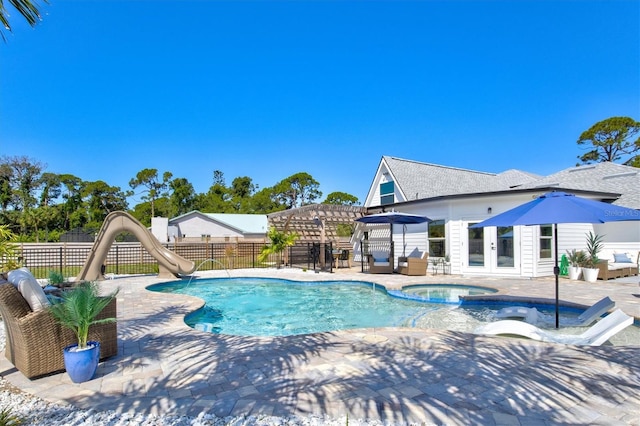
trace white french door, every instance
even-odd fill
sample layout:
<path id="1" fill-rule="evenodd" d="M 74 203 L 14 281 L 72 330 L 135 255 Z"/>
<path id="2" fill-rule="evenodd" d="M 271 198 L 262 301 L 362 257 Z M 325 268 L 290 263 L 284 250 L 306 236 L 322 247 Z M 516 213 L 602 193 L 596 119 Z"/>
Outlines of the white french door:
<path id="1" fill-rule="evenodd" d="M 511 275 L 520 273 L 520 242 L 519 229 L 512 227 L 500 227 L 470 228 L 475 222 L 467 222 L 466 254 L 467 258 L 466 271 L 471 273 L 506 274 Z"/>

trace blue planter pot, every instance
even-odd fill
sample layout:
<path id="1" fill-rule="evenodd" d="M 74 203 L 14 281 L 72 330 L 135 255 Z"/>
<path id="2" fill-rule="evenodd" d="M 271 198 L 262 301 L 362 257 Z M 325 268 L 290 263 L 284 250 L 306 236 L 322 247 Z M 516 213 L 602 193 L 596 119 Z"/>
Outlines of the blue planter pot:
<path id="1" fill-rule="evenodd" d="M 91 380 L 94 376 L 97 370 L 100 352 L 100 342 L 89 341 L 87 345 L 91 348 L 85 350 L 76 352 L 70 350 L 78 346 L 76 344 L 65 347 L 63 352 L 65 367 L 67 372 L 74 383 L 80 383 Z"/>

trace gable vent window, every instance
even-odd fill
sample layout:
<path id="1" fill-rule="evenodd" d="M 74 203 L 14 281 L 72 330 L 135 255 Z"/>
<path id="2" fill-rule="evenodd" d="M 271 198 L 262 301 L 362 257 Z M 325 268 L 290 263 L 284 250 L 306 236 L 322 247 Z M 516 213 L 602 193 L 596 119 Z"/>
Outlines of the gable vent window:
<path id="1" fill-rule="evenodd" d="M 394 181 L 384 183 L 380 184 L 380 204 L 383 205 L 393 204 L 395 202 L 394 197 Z"/>

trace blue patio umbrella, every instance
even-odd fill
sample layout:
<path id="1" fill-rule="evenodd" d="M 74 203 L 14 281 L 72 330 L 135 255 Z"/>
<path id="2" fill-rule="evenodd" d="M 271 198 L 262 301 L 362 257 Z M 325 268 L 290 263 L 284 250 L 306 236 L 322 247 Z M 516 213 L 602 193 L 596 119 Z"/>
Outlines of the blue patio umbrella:
<path id="1" fill-rule="evenodd" d="M 391 240 L 393 237 L 393 224 L 399 224 L 405 225 L 408 224 L 418 224 L 431 221 L 431 219 L 425 216 L 411 214 L 393 211 L 389 212 L 385 212 L 366 216 L 356 219 L 358 222 L 370 224 L 390 224 Z M 404 249 L 405 229 L 403 226 L 403 247 Z"/>
<path id="2" fill-rule="evenodd" d="M 640 221 L 640 211 L 580 197 L 567 193 L 558 191 L 544 194 L 531 201 L 516 207 L 470 227 L 475 228 L 494 226 L 501 227 L 524 225 L 541 225 L 550 224 L 554 225 L 555 264 L 554 268 L 555 286 L 556 329 L 559 327 L 559 277 L 558 256 L 557 223 L 600 223 L 624 221 Z"/>

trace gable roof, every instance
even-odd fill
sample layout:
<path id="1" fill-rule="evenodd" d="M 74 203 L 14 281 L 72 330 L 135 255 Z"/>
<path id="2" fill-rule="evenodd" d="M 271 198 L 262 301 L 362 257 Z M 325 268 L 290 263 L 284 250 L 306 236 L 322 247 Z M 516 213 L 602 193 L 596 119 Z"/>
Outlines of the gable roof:
<path id="1" fill-rule="evenodd" d="M 590 165 L 571 167 L 545 177 L 515 169 L 510 169 L 497 174 L 426 163 L 389 156 L 383 156 L 377 172 L 388 172 L 406 201 L 419 200 L 442 197 L 467 195 L 477 195 L 516 190 L 533 190 L 537 188 L 581 191 L 595 193 L 608 194 L 615 199 L 614 204 L 636 209 L 640 209 L 640 169 L 609 162 Z M 372 186 L 369 192 L 377 190 Z"/>
<path id="2" fill-rule="evenodd" d="M 268 230 L 268 222 L 267 215 L 255 214 L 239 214 L 217 213 L 203 213 L 197 210 L 195 210 L 173 218 L 168 221 L 171 224 L 188 216 L 199 215 L 206 217 L 211 220 L 233 229 L 238 232 L 244 234 L 266 234 Z"/>
<path id="3" fill-rule="evenodd" d="M 512 169 L 498 174 L 451 167 L 402 159 L 383 155 L 382 162 L 394 179 L 407 201 L 411 200 L 438 197 L 457 194 L 489 192 L 505 190 L 519 186 L 525 183 L 535 181 L 541 177 L 523 171 Z"/>

